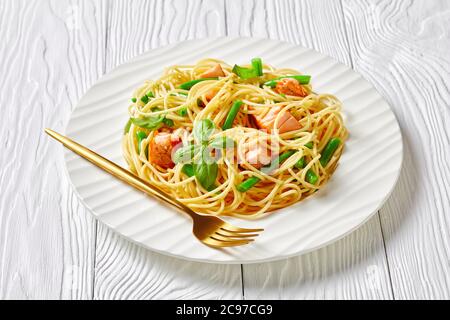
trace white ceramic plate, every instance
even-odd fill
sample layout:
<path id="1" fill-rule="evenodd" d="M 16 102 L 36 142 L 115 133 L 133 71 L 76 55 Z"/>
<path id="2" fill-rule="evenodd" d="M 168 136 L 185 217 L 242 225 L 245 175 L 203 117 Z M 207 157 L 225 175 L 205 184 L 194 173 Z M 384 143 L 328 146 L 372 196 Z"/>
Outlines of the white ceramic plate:
<path id="1" fill-rule="evenodd" d="M 219 38 L 187 41 L 150 51 L 114 69 L 94 85 L 81 100 L 72 115 L 65 134 L 121 165 L 126 166 L 122 157 L 121 142 L 123 127 L 127 119 L 127 108 L 132 91 L 145 80 L 159 77 L 164 67 L 174 64 L 191 64 L 205 57 L 219 58 L 231 64 L 246 64 L 252 57 L 261 57 L 264 61 L 277 67 L 290 67 L 311 75 L 314 91 L 332 93 L 343 101 L 345 122 L 350 134 L 338 167 L 332 178 L 322 190 L 312 197 L 257 221 L 228 220 L 237 225 L 244 227 L 262 227 L 266 229 L 254 244 L 223 250 L 212 249 L 200 243 L 192 234 L 190 220 L 110 176 L 69 151 L 65 151 L 65 160 L 70 178 L 80 198 L 99 220 L 127 238 L 154 251 L 191 260 L 220 263 L 250 263 L 280 259 L 305 253 L 330 243 L 353 231 L 371 217 L 388 197 L 396 182 L 400 171 L 402 159 L 402 142 L 400 130 L 394 115 L 387 104 L 371 85 L 350 68 L 318 52 L 287 43 L 264 39 L 242 38 Z"/>

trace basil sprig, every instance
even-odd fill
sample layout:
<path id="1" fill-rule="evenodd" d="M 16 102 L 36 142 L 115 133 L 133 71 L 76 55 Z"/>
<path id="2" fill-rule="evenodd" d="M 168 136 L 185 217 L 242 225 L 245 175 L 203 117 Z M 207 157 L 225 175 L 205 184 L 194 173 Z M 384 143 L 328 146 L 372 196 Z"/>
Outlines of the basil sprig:
<path id="1" fill-rule="evenodd" d="M 193 133 L 194 137 L 194 143 L 180 148 L 174 153 L 174 162 L 187 164 L 193 161 L 193 166 L 192 166 L 196 179 L 200 185 L 209 191 L 215 188 L 215 183 L 218 173 L 218 166 L 211 154 L 212 149 L 222 149 L 234 146 L 234 142 L 232 139 L 225 137 L 218 137 L 210 140 L 210 137 L 216 128 L 213 122 L 209 119 L 203 119 L 194 123 Z"/>

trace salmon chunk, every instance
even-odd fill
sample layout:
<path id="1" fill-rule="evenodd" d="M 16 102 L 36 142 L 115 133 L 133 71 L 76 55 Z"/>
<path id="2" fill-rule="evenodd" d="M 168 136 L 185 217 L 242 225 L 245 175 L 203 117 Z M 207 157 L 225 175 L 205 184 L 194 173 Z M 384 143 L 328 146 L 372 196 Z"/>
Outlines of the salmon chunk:
<path id="1" fill-rule="evenodd" d="M 207 78 L 220 77 L 224 77 L 225 75 L 225 74 L 220 64 L 217 63 L 212 67 L 200 75 L 200 78 Z"/>
<path id="2" fill-rule="evenodd" d="M 269 112 L 264 115 L 253 114 L 253 116 L 258 127 L 258 128 L 268 132 L 271 132 L 274 128 L 274 123 L 277 116 L 280 112 L 282 108 L 280 107 L 272 107 Z M 301 127 L 299 123 L 292 115 L 289 111 L 285 111 L 281 116 L 278 121 L 278 127 L 279 133 L 283 133 L 291 131 L 300 129 Z M 254 110 L 257 108 L 248 108 Z"/>
<path id="3" fill-rule="evenodd" d="M 271 162 L 272 158 L 271 150 L 269 144 L 269 139 L 262 139 L 264 140 L 259 140 L 255 143 L 250 143 L 244 150 L 244 156 L 246 161 L 254 167 L 259 169 L 263 166 L 267 165 Z"/>
<path id="4" fill-rule="evenodd" d="M 158 132 L 153 138 L 149 144 L 148 153 L 148 158 L 151 163 L 159 166 L 165 169 L 173 168 L 175 164 L 172 160 L 172 152 L 175 146 L 181 142 L 181 138 L 177 135 L 167 132 Z"/>
<path id="5" fill-rule="evenodd" d="M 304 87 L 295 79 L 291 78 L 283 78 L 277 82 L 275 89 L 275 91 L 281 94 L 289 95 L 294 96 L 305 97 L 309 94 L 308 93 Z"/>

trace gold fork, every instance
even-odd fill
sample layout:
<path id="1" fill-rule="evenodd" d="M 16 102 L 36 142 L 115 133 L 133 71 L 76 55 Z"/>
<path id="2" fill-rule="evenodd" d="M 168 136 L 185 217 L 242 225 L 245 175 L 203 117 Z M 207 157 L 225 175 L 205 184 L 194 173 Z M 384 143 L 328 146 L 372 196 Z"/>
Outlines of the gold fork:
<path id="1" fill-rule="evenodd" d="M 47 128 L 45 132 L 71 150 L 100 168 L 137 189 L 147 194 L 152 195 L 166 203 L 182 211 L 191 217 L 193 221 L 193 232 L 196 238 L 208 246 L 219 248 L 245 245 L 253 241 L 256 236 L 265 229 L 251 229 L 236 227 L 219 218 L 214 216 L 202 215 L 197 213 L 159 188 L 145 181 L 129 171 L 72 140 L 52 130 Z"/>

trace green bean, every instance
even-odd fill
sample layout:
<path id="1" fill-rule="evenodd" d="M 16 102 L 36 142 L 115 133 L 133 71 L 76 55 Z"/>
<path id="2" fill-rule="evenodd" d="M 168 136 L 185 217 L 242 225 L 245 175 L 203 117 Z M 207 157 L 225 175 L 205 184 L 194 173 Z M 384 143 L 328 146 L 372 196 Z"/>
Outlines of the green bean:
<path id="1" fill-rule="evenodd" d="M 147 95 L 143 95 L 140 100 L 145 104 L 147 104 L 149 100 L 149 97 Z"/>
<path id="2" fill-rule="evenodd" d="M 304 156 L 298 160 L 295 165 L 296 168 L 301 169 L 305 168 L 306 164 L 306 160 Z"/>
<path id="3" fill-rule="evenodd" d="M 285 152 L 278 157 L 278 163 L 281 163 L 285 161 L 286 160 L 295 153 L 296 153 L 296 150 L 289 150 Z"/>
<path id="4" fill-rule="evenodd" d="M 306 172 L 306 174 L 305 178 L 307 182 L 314 185 L 316 184 L 318 180 L 318 176 L 310 169 Z"/>
<path id="5" fill-rule="evenodd" d="M 205 78 L 197 79 L 185 82 L 180 85 L 179 88 L 185 90 L 189 90 L 196 84 L 203 81 L 210 80 L 218 80 L 218 77 L 213 77 L 211 78 Z"/>
<path id="6" fill-rule="evenodd" d="M 238 100 L 234 102 L 230 110 L 222 127 L 223 130 L 226 130 L 231 128 L 235 118 L 240 109 L 240 108 L 243 103 L 241 100 Z"/>
<path id="7" fill-rule="evenodd" d="M 242 67 L 238 65 L 234 65 L 232 72 L 239 76 L 242 79 L 248 79 L 258 77 L 263 75 L 262 61 L 261 58 L 252 58 L 251 63 L 252 67 L 250 68 Z"/>
<path id="8" fill-rule="evenodd" d="M 258 58 L 253 58 L 251 61 L 252 67 L 255 71 L 258 77 L 263 75 L 263 71 L 262 62 L 261 58 L 257 57 Z"/>
<path id="9" fill-rule="evenodd" d="M 319 160 L 323 168 L 324 166 L 324 169 L 332 157 L 334 153 L 341 143 L 341 140 L 338 138 L 331 138 L 326 145 L 323 150 L 321 154 L 320 160 Z"/>
<path id="10" fill-rule="evenodd" d="M 239 184 L 237 187 L 238 191 L 242 192 L 246 192 L 247 191 L 260 181 L 260 178 L 253 176 L 252 176 Z"/>
<path id="11" fill-rule="evenodd" d="M 138 100 L 134 97 L 130 99 L 132 100 L 131 101 L 134 103 Z"/>
<path id="12" fill-rule="evenodd" d="M 309 183 L 314 184 L 318 181 L 318 177 L 310 168 L 306 173 L 305 180 Z M 305 157 L 302 157 L 295 165 L 296 168 L 301 169 L 305 168 L 306 166 L 306 162 Z"/>

